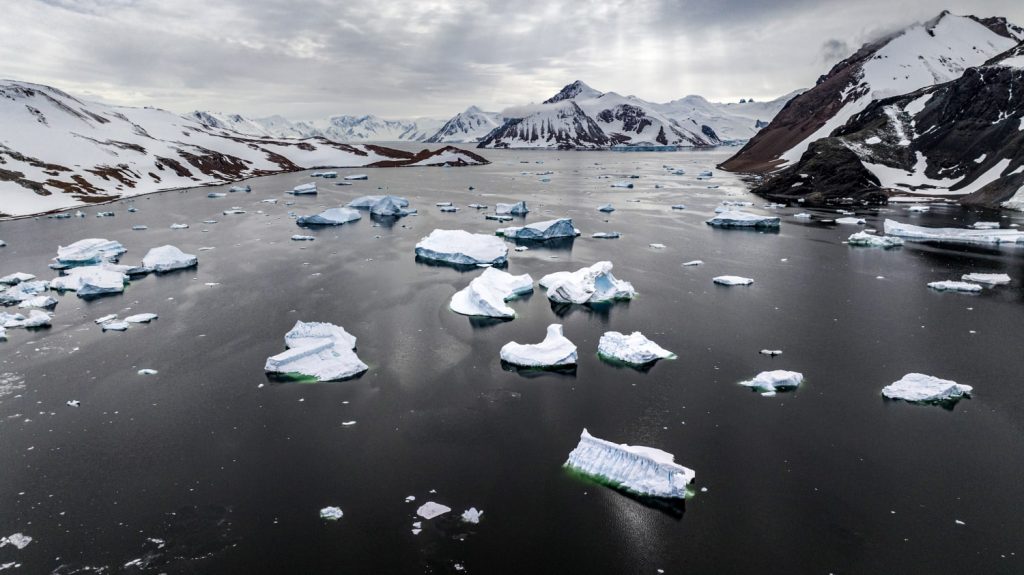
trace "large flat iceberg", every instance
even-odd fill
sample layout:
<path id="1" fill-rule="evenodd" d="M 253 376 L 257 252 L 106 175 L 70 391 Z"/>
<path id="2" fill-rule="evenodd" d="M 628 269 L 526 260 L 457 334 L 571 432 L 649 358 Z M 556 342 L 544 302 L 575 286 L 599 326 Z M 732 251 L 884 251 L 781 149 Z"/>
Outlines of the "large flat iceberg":
<path id="1" fill-rule="evenodd" d="M 295 221 L 299 225 L 340 225 L 361 219 L 361 215 L 358 210 L 350 208 L 331 208 L 317 214 L 305 216 L 301 216 Z"/>
<path id="2" fill-rule="evenodd" d="M 686 498 L 688 485 L 695 480 L 695 471 L 675 463 L 673 454 L 654 448 L 614 443 L 592 436 L 585 428 L 581 434 L 579 443 L 570 454 L 565 466 L 604 482 L 608 482 L 617 487 L 640 495 L 667 498 Z"/>
<path id="3" fill-rule="evenodd" d="M 183 269 L 193 267 L 198 264 L 198 260 L 197 256 L 190 254 L 186 254 L 176 247 L 171 245 L 164 245 L 150 250 L 142 260 L 142 265 L 145 269 L 154 271 L 158 273 L 163 273 L 179 269 Z"/>
<path id="4" fill-rule="evenodd" d="M 120 271 L 105 268 L 101 266 L 87 266 L 69 269 L 66 274 L 55 279 L 50 282 L 51 289 L 62 291 L 75 291 L 79 297 L 88 298 L 111 294 L 122 293 L 128 277 Z"/>
<path id="5" fill-rule="evenodd" d="M 904 242 L 901 238 L 889 236 L 878 236 L 863 231 L 852 234 L 847 241 L 850 246 L 875 247 L 886 249 L 902 246 Z"/>
<path id="6" fill-rule="evenodd" d="M 482 234 L 475 234 L 461 230 L 447 230 L 435 229 L 427 236 L 421 239 L 415 246 L 415 252 L 417 256 L 428 260 L 444 262 L 459 265 L 504 265 L 507 261 L 508 249 L 505 243 L 499 238 Z"/>
<path id="7" fill-rule="evenodd" d="M 602 261 L 573 272 L 556 272 L 542 277 L 539 282 L 540 286 L 546 288 L 546 295 L 552 302 L 559 303 L 588 304 L 632 299 L 637 292 L 629 282 L 616 279 L 611 272 L 613 265 L 608 261 Z"/>
<path id="8" fill-rule="evenodd" d="M 780 390 L 797 388 L 804 381 L 804 376 L 798 372 L 783 370 L 763 371 L 753 378 L 753 379 L 741 382 L 741 385 L 753 388 L 758 391 L 770 393 Z"/>
<path id="9" fill-rule="evenodd" d="M 96 238 L 90 238 L 77 241 L 67 246 L 59 246 L 55 260 L 60 264 L 71 265 L 85 265 L 94 264 L 114 259 L 127 251 L 122 244 L 116 241 Z"/>
<path id="10" fill-rule="evenodd" d="M 285 342 L 288 350 L 267 359 L 264 370 L 269 373 L 296 374 L 312 377 L 319 381 L 334 381 L 353 377 L 367 370 L 368 366 L 359 359 L 355 352 L 356 338 L 339 326 L 328 323 L 298 321 L 292 329 L 285 335 Z"/>
<path id="11" fill-rule="evenodd" d="M 470 316 L 478 316 L 510 319 L 515 317 L 515 311 L 504 303 L 508 300 L 533 291 L 533 281 L 530 275 L 526 274 L 516 276 L 494 268 L 486 268 L 481 276 L 472 280 L 468 286 L 454 295 L 450 303 L 450 308 L 457 313 Z"/>
<path id="12" fill-rule="evenodd" d="M 603 334 L 599 341 L 598 352 L 600 357 L 617 361 L 636 366 L 642 366 L 660 359 L 675 358 L 675 354 L 663 348 L 647 338 L 639 331 L 634 332 L 628 336 L 616 331 L 610 331 Z"/>
<path id="13" fill-rule="evenodd" d="M 562 324 L 553 324 L 548 326 L 545 339 L 541 343 L 535 344 L 520 344 L 516 342 L 510 342 L 501 348 L 500 356 L 503 361 L 516 366 L 534 368 L 553 368 L 574 366 L 577 362 L 577 347 L 563 335 Z"/>
<path id="14" fill-rule="evenodd" d="M 346 206 L 350 208 L 361 209 L 368 209 L 372 214 L 380 216 L 406 216 L 416 211 L 406 209 L 409 205 L 409 201 L 401 197 L 389 195 L 374 195 L 372 196 L 363 196 L 350 201 Z"/>
<path id="15" fill-rule="evenodd" d="M 780 226 L 780 218 L 773 216 L 761 216 L 737 210 L 721 212 L 711 219 L 706 220 L 706 224 L 717 227 L 724 227 L 729 228 L 733 227 L 767 229 L 774 229 Z"/>
<path id="16" fill-rule="evenodd" d="M 922 403 L 939 403 L 955 401 L 965 396 L 970 396 L 973 389 L 971 386 L 959 384 L 953 381 L 943 379 L 918 373 L 909 373 L 898 381 L 882 388 L 882 396 L 891 399 L 902 399 L 909 402 Z"/>
<path id="17" fill-rule="evenodd" d="M 961 279 L 968 282 L 974 282 L 989 285 L 1004 285 L 1011 282 L 1010 276 L 1006 274 L 996 273 L 970 273 L 968 274 L 964 274 Z"/>
<path id="18" fill-rule="evenodd" d="M 525 226 L 500 228 L 496 231 L 497 235 L 512 239 L 541 241 L 559 238 L 573 238 L 580 234 L 574 226 L 571 217 L 533 223 Z"/>
<path id="19" fill-rule="evenodd" d="M 1024 242 L 1024 232 L 1014 229 L 975 229 L 953 228 L 932 228 L 907 224 L 887 219 L 884 223 L 884 230 L 887 235 L 896 236 L 912 241 L 923 242 L 950 243 L 981 243 L 992 244 Z"/>

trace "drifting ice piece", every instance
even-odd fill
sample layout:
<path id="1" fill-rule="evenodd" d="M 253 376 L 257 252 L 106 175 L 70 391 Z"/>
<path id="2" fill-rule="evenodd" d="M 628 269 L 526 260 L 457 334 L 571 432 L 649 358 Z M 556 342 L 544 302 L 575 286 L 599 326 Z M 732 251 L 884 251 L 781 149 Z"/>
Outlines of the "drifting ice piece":
<path id="1" fill-rule="evenodd" d="M 421 505 L 417 510 L 417 515 L 418 515 L 428 520 L 446 513 L 450 512 L 451 508 L 435 502 L 429 501 Z"/>
<path id="2" fill-rule="evenodd" d="M 598 344 L 598 354 L 602 357 L 620 361 L 631 365 L 642 366 L 660 359 L 675 358 L 675 354 L 661 347 L 641 334 L 638 330 L 627 336 L 617 331 L 610 331 L 603 334 Z"/>
<path id="3" fill-rule="evenodd" d="M 17 272 L 0 278 L 0 284 L 12 286 L 24 282 L 33 280 L 37 276 L 30 274 L 21 272 Z"/>
<path id="4" fill-rule="evenodd" d="M 379 204 L 383 207 L 385 204 L 390 205 L 394 205 L 400 208 L 407 208 L 409 204 L 408 199 L 396 196 L 372 195 L 370 196 L 362 196 L 351 201 L 346 206 L 350 208 L 373 210 L 374 206 Z"/>
<path id="5" fill-rule="evenodd" d="M 361 219 L 361 215 L 356 209 L 346 208 L 330 208 L 318 214 L 299 217 L 295 222 L 299 225 L 340 225 Z"/>
<path id="6" fill-rule="evenodd" d="M 252 188 L 248 185 L 242 185 L 240 186 L 234 186 L 230 187 L 228 191 L 232 193 L 245 192 L 250 192 Z"/>
<path id="7" fill-rule="evenodd" d="M 979 221 L 972 224 L 968 227 L 975 229 L 1000 229 L 1000 223 L 996 221 Z"/>
<path id="8" fill-rule="evenodd" d="M 497 235 L 512 239 L 543 241 L 558 238 L 573 238 L 579 234 L 570 218 L 559 219 L 533 223 L 525 226 L 501 228 L 496 231 Z"/>
<path id="9" fill-rule="evenodd" d="M 30 310 L 28 316 L 19 313 L 11 314 L 4 312 L 0 312 L 0 327 L 7 328 L 25 328 L 42 327 L 51 325 L 52 315 L 48 313 L 38 310 Z"/>
<path id="10" fill-rule="evenodd" d="M 611 272 L 613 266 L 611 262 L 602 261 L 573 272 L 557 272 L 543 276 L 538 283 L 547 290 L 546 295 L 552 302 L 561 303 L 587 304 L 632 299 L 637 293 L 629 282 L 616 279 Z"/>
<path id="11" fill-rule="evenodd" d="M 314 241 L 316 237 L 312 236 L 295 234 L 297 235 L 292 235 L 290 239 L 294 241 Z"/>
<path id="12" fill-rule="evenodd" d="M 472 507 L 462 513 L 461 517 L 462 521 L 467 523 L 478 524 L 483 513 L 483 510 L 478 510 L 474 507 Z"/>
<path id="13" fill-rule="evenodd" d="M 124 318 L 124 321 L 130 323 L 148 323 L 153 320 L 158 318 L 157 314 L 153 313 L 143 313 L 141 314 L 137 314 Z"/>
<path id="14" fill-rule="evenodd" d="M 761 372 L 753 379 L 741 382 L 741 385 L 747 386 L 763 392 L 773 392 L 783 389 L 792 389 L 797 387 L 802 383 L 804 378 L 802 374 L 798 372 L 782 370 L 774 370 Z"/>
<path id="15" fill-rule="evenodd" d="M 631 189 L 634 187 L 633 183 L 626 181 L 621 181 L 610 184 L 610 187 L 617 188 L 624 188 Z"/>
<path id="16" fill-rule="evenodd" d="M 416 255 L 425 259 L 444 262 L 459 265 L 504 265 L 507 261 L 508 249 L 504 242 L 495 237 L 482 234 L 474 234 L 461 230 L 445 230 L 435 229 L 428 236 L 421 239 L 415 246 Z"/>
<path id="17" fill-rule="evenodd" d="M 85 298 L 108 294 L 122 293 L 127 279 L 126 275 L 119 271 L 107 269 L 100 266 L 88 266 L 70 269 L 66 275 L 51 280 L 51 289 L 60 290 L 76 291 L 79 297 Z"/>
<path id="18" fill-rule="evenodd" d="M 352 181 L 359 180 L 368 180 L 368 176 L 364 174 L 355 174 L 351 175 L 344 176 L 344 180 Z"/>
<path id="19" fill-rule="evenodd" d="M 613 232 L 599 232 L 593 233 L 591 237 L 597 239 L 618 239 L 622 235 L 618 232 Z"/>
<path id="20" fill-rule="evenodd" d="M 878 236 L 862 231 L 851 235 L 847 240 L 848 244 L 853 246 L 874 247 L 878 247 L 886 249 L 902 246 L 904 241 L 898 237 L 884 236 Z"/>
<path id="21" fill-rule="evenodd" d="M 902 399 L 909 402 L 922 403 L 939 403 L 957 400 L 964 396 L 970 396 L 973 388 L 967 385 L 958 384 L 952 381 L 917 373 L 911 373 L 906 375 L 900 380 L 882 388 L 882 396 L 891 399 Z"/>
<path id="22" fill-rule="evenodd" d="M 525 216 L 529 211 L 529 210 L 525 201 L 522 201 L 514 203 L 495 203 L 495 213 L 499 215 L 504 215 Z"/>
<path id="23" fill-rule="evenodd" d="M 572 366 L 577 364 L 577 347 L 563 335 L 561 324 L 550 324 L 547 329 L 546 337 L 540 344 L 520 344 L 513 341 L 506 344 L 500 349 L 500 356 L 503 361 L 516 366 L 538 368 L 547 368 Z"/>
<path id="24" fill-rule="evenodd" d="M 866 220 L 862 218 L 852 217 L 842 217 L 836 219 L 835 223 L 839 224 L 854 225 L 866 225 Z"/>
<path id="25" fill-rule="evenodd" d="M 503 302 L 533 291 L 533 280 L 529 274 L 515 276 L 495 268 L 486 268 L 481 276 L 472 280 L 468 286 L 454 295 L 450 303 L 450 308 L 457 313 L 469 316 L 479 316 L 511 319 L 515 317 L 515 311 Z"/>
<path id="26" fill-rule="evenodd" d="M 338 507 L 333 506 L 329 506 L 320 510 L 320 518 L 323 519 L 334 521 L 341 519 L 343 516 L 343 511 Z"/>
<path id="27" fill-rule="evenodd" d="M 52 309 L 59 303 L 58 300 L 48 296 L 39 295 L 21 302 L 17 307 L 24 309 L 31 308 L 48 309 Z"/>
<path id="28" fill-rule="evenodd" d="M 170 229 L 176 230 L 189 228 L 188 224 L 179 223 L 175 223 L 170 225 Z"/>
<path id="29" fill-rule="evenodd" d="M 961 279 L 968 282 L 975 282 L 990 285 L 1002 285 L 1010 283 L 1011 279 L 1009 275 L 1005 274 L 969 273 L 971 274 L 964 274 Z"/>
<path id="30" fill-rule="evenodd" d="M 20 550 L 26 547 L 33 539 L 32 537 L 19 533 L 15 533 L 9 536 L 0 538 L 0 548 L 1 548 L 9 544 Z"/>
<path id="31" fill-rule="evenodd" d="M 101 324 L 102 331 L 126 331 L 129 327 L 128 321 L 120 320 L 114 320 Z"/>
<path id="32" fill-rule="evenodd" d="M 773 216 L 762 216 L 740 211 L 725 211 L 706 221 L 706 224 L 717 227 L 724 227 L 728 228 L 737 227 L 768 228 L 772 229 L 780 227 L 780 218 Z"/>
<path id="33" fill-rule="evenodd" d="M 415 210 L 406 210 L 405 207 L 409 203 L 404 199 L 389 195 L 382 198 L 370 207 L 371 214 L 382 216 L 390 216 L 401 217 L 415 212 Z"/>
<path id="34" fill-rule="evenodd" d="M 674 462 L 674 455 L 655 448 L 614 443 L 591 436 L 585 428 L 581 434 L 580 442 L 570 454 L 565 466 L 602 481 L 610 482 L 615 486 L 640 495 L 667 498 L 685 498 L 687 487 L 695 478 L 695 472 Z"/>
<path id="35" fill-rule="evenodd" d="M 119 242 L 104 239 L 90 238 L 77 241 L 67 246 L 59 246 L 55 261 L 67 265 L 85 265 L 98 263 L 115 258 L 127 251 Z"/>
<path id="36" fill-rule="evenodd" d="M 269 373 L 295 373 L 313 377 L 319 381 L 332 381 L 352 377 L 367 370 L 367 365 L 360 361 L 355 352 L 356 338 L 340 327 L 329 323 L 299 321 L 285 336 L 285 342 L 288 350 L 267 359 L 264 370 Z"/>
<path id="37" fill-rule="evenodd" d="M 294 195 L 310 195 L 317 194 L 317 188 L 316 183 L 306 183 L 294 187 L 291 192 Z"/>
<path id="38" fill-rule="evenodd" d="M 50 288 L 50 282 L 43 280 L 36 280 L 23 282 L 0 293 L 0 305 L 13 305 L 33 298 L 41 294 Z"/>
<path id="39" fill-rule="evenodd" d="M 923 242 L 952 243 L 991 243 L 995 244 L 1020 242 L 1024 244 L 1024 232 L 1014 229 L 971 229 L 949 228 L 933 228 L 910 225 L 887 219 L 884 223 L 885 234 L 901 237 L 907 240 Z"/>
<path id="40" fill-rule="evenodd" d="M 610 213 L 616 210 L 615 209 L 612 205 L 613 204 L 608 203 L 601 206 L 597 208 L 597 210 L 606 213 Z"/>
<path id="41" fill-rule="evenodd" d="M 197 256 L 190 254 L 186 254 L 176 247 L 171 245 L 164 245 L 150 250 L 143 259 L 142 263 L 144 268 L 160 273 L 168 272 L 174 270 L 193 267 L 198 264 L 198 260 Z"/>
<path id="42" fill-rule="evenodd" d="M 703 265 L 704 262 L 701 260 L 690 260 L 692 261 L 684 262 L 681 266 L 688 267 Z"/>
<path id="43" fill-rule="evenodd" d="M 928 283 L 928 287 L 940 291 L 976 292 L 982 291 L 982 286 L 978 284 L 959 281 L 940 281 Z"/>
<path id="44" fill-rule="evenodd" d="M 755 282 L 753 279 L 739 276 L 726 275 L 724 276 L 718 276 L 713 278 L 713 282 L 717 284 L 729 286 L 744 285 L 749 285 Z"/>

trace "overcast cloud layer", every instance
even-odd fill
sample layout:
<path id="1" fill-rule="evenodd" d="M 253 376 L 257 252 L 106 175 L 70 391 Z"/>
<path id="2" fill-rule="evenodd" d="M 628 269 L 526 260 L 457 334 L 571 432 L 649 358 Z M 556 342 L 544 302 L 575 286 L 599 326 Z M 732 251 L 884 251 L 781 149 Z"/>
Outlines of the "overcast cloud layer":
<path id="1" fill-rule="evenodd" d="M 746 97 L 769 99 L 814 83 L 816 78 L 867 40 L 948 9 L 959 14 L 1000 15 L 1024 26 L 1024 2 L 1013 0 L 934 1 L 872 0 L 707 0 L 703 1 L 547 0 L 408 1 L 366 0 L 22 0 L 6 3 L 0 22 L 0 77 L 49 84 L 82 97 L 123 105 L 153 105 L 184 113 L 196 109 L 307 119 L 331 115 L 372 113 L 387 117 L 447 117 L 473 103 L 491 111 L 545 99 L 571 80 L 580 79 L 600 90 L 632 94 L 653 101 L 667 101 L 693 93 L 724 102 Z"/>

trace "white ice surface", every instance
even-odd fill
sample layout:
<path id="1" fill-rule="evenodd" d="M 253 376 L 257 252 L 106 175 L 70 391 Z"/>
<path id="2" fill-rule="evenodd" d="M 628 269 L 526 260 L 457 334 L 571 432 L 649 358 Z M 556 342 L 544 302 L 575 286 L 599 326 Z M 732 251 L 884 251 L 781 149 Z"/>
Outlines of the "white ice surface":
<path id="1" fill-rule="evenodd" d="M 171 245 L 166 245 L 150 249 L 142 261 L 142 266 L 147 269 L 160 273 L 197 266 L 198 261 L 197 256 L 190 254 L 186 254 L 176 247 Z"/>
<path id="2" fill-rule="evenodd" d="M 882 388 L 882 395 L 887 398 L 894 399 L 902 399 L 910 402 L 925 403 L 934 403 L 958 399 L 964 396 L 970 396 L 973 389 L 971 386 L 956 383 L 956 382 L 918 373 L 909 373 L 898 381 Z"/>
<path id="3" fill-rule="evenodd" d="M 792 389 L 797 387 L 802 383 L 804 378 L 802 374 L 798 372 L 783 370 L 763 371 L 753 378 L 753 379 L 741 382 L 742 385 L 756 389 L 760 391 L 770 392 L 785 389 Z"/>
<path id="4" fill-rule="evenodd" d="M 579 443 L 569 455 L 565 465 L 582 473 L 611 483 L 629 491 L 642 495 L 667 498 L 684 498 L 687 493 L 687 487 L 695 478 L 695 471 L 675 463 L 673 455 L 655 448 L 614 443 L 591 436 L 585 428 L 581 434 Z"/>
<path id="5" fill-rule="evenodd" d="M 546 295 L 552 302 L 559 303 L 586 304 L 631 299 L 637 294 L 631 283 L 616 278 L 611 272 L 613 265 L 610 261 L 602 261 L 573 272 L 557 272 L 543 276 L 538 284 L 546 290 Z"/>
<path id="6" fill-rule="evenodd" d="M 330 381 L 350 378 L 369 369 L 358 357 L 355 352 L 356 338 L 339 326 L 328 323 L 298 321 L 285 337 L 285 342 L 288 350 L 267 359 L 265 366 L 265 372 L 286 374 L 293 373 L 313 377 L 319 381 Z"/>
<path id="7" fill-rule="evenodd" d="M 599 355 L 633 365 L 644 365 L 660 359 L 675 358 L 675 354 L 661 347 L 638 331 L 628 335 L 615 331 L 608 331 L 603 334 L 599 340 L 598 351 Z"/>
<path id="8" fill-rule="evenodd" d="M 501 239 L 494 236 L 472 233 L 461 230 L 447 230 L 435 229 L 427 236 L 421 239 L 415 246 L 416 255 L 425 259 L 461 265 L 502 265 L 507 261 L 508 251 L 507 245 Z"/>
<path id="9" fill-rule="evenodd" d="M 455 294 L 452 298 L 450 304 L 450 309 L 462 315 L 502 318 L 515 318 L 515 311 L 504 303 L 508 300 L 533 291 L 533 280 L 529 274 L 516 276 L 494 268 L 487 268 L 481 275 L 473 279 L 468 286 Z"/>
<path id="10" fill-rule="evenodd" d="M 577 347 L 563 335 L 561 324 L 553 324 L 548 326 L 545 339 L 539 344 L 520 344 L 516 342 L 509 342 L 500 349 L 500 356 L 503 361 L 517 366 L 542 368 L 566 366 L 571 366 L 577 364 Z"/>

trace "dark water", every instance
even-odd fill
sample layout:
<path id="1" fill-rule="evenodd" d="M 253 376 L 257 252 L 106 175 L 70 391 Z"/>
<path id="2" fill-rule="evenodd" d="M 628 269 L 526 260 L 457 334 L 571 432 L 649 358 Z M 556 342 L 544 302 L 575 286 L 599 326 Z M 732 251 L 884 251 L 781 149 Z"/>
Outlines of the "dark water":
<path id="1" fill-rule="evenodd" d="M 371 180 L 343 187 L 323 181 L 320 196 L 291 198 L 280 193 L 310 178 L 294 173 L 252 180 L 253 192 L 208 200 L 206 189 L 160 194 L 87 210 L 88 218 L 0 222 L 0 273 L 24 271 L 52 278 L 46 265 L 58 246 L 86 237 L 117 239 L 130 248 L 121 263 L 137 262 L 149 248 L 170 242 L 200 257 L 199 269 L 141 279 L 116 296 L 87 302 L 65 294 L 48 331 L 11 330 L 0 350 L 0 448 L 0 535 L 22 532 L 35 538 L 25 549 L 0 548 L 0 563 L 20 562 L 19 573 L 121 573 L 657 573 L 1024 573 L 1024 377 L 1022 371 L 1024 249 L 911 245 L 892 251 L 850 248 L 841 242 L 858 227 L 800 222 L 786 208 L 780 234 L 711 229 L 703 223 L 721 199 L 750 199 L 733 178 L 718 174 L 710 183 L 664 173 L 663 163 L 685 168 L 692 176 L 722 160 L 726 153 L 620 153 L 487 152 L 494 164 L 476 168 L 363 170 Z M 585 235 L 570 244 L 511 253 L 507 272 L 540 275 L 608 259 L 640 292 L 638 299 L 602 310 L 553 309 L 541 291 L 511 304 L 520 316 L 511 322 L 474 321 L 447 310 L 449 297 L 477 274 L 416 263 L 412 245 L 436 227 L 488 232 L 499 226 L 472 209 L 440 214 L 434 202 L 485 203 L 520 200 L 530 203 L 528 222 L 569 214 Z M 664 448 L 697 472 L 697 495 L 682 506 L 658 506 L 576 477 L 561 467 L 584 427 L 603 439 Z M 358 337 L 358 354 L 371 368 L 358 380 L 322 384 L 276 383 L 262 373 L 265 358 L 283 349 L 283 335 L 297 320 L 337 322 Z M 285 214 L 338 205 L 377 188 L 408 197 L 421 214 L 374 228 L 370 217 L 343 227 L 303 231 Z M 538 342 L 553 321 L 581 348 L 576 374 L 527 374 L 502 370 L 497 352 L 506 341 Z M 949 409 L 883 401 L 879 389 L 915 370 L 975 386 L 975 396 Z M 605 330 L 640 331 L 680 357 L 644 372 L 608 365 L 595 357 L 598 338 Z M 1015 282 L 974 296 L 932 292 L 924 284 L 972 271 L 1008 272 Z M 897 207 L 864 214 L 874 227 L 886 216 L 927 225 L 959 225 L 999 216 L 943 206 L 918 216 Z M 736 384 L 764 369 L 800 370 L 808 378 L 800 390 L 768 399 Z M 93 318 L 130 311 L 159 313 L 159 320 L 121 333 L 102 333 Z M 412 535 L 415 509 L 429 499 L 454 508 Z M 752 287 L 723 288 L 710 281 L 722 273 L 753 277 Z M 608 174 L 639 174 L 634 190 L 611 189 Z M 466 525 L 457 516 L 472 505 L 485 511 L 480 525 Z M 319 520 L 318 510 L 339 505 L 346 515 L 335 524 Z M 621 231 L 619 240 L 591 240 L 590 232 Z M 519 172 L 551 171 L 550 184 Z M 757 354 L 762 347 L 785 350 L 777 359 Z M 606 216 L 594 208 L 610 200 L 618 210 Z M 315 242 L 291 242 L 294 233 L 311 233 Z M 233 205 L 249 213 L 222 216 Z M 92 216 L 110 208 L 113 219 Z"/>

